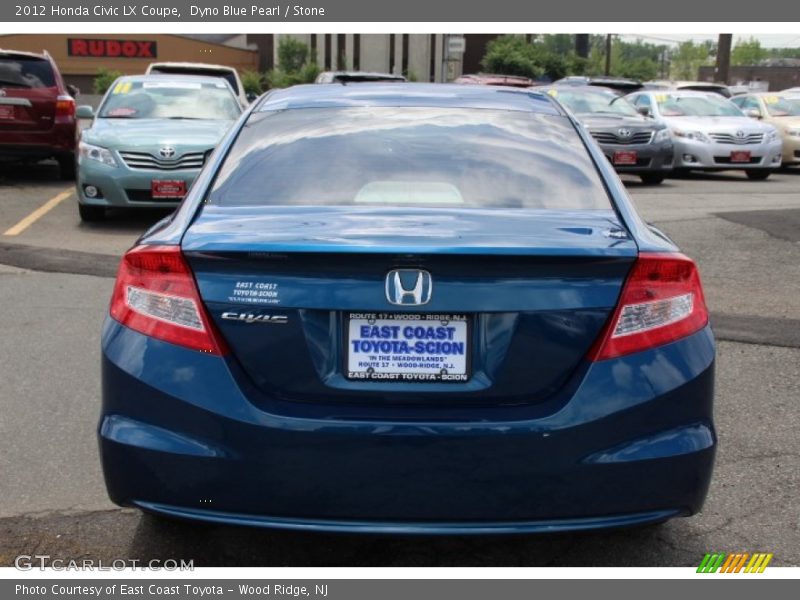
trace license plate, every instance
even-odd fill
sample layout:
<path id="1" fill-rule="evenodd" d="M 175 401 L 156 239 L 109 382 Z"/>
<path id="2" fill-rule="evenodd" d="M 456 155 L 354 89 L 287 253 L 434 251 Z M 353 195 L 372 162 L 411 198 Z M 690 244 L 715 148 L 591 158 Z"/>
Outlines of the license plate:
<path id="1" fill-rule="evenodd" d="M 636 165 L 637 161 L 637 151 L 616 151 L 613 156 L 613 165 Z"/>
<path id="2" fill-rule="evenodd" d="M 730 159 L 732 163 L 749 163 L 751 159 L 751 151 L 731 151 L 730 155 Z"/>
<path id="3" fill-rule="evenodd" d="M 151 180 L 151 196 L 156 199 L 182 199 L 186 194 L 186 182 L 181 180 Z"/>
<path id="4" fill-rule="evenodd" d="M 14 106 L 6 105 L 0 105 L 0 119 L 14 119 L 15 113 Z"/>
<path id="5" fill-rule="evenodd" d="M 411 382 L 463 382 L 469 379 L 468 371 L 470 351 L 469 322 L 466 315 L 428 315 L 365 313 L 350 313 L 346 320 L 346 378 L 356 380 Z"/>

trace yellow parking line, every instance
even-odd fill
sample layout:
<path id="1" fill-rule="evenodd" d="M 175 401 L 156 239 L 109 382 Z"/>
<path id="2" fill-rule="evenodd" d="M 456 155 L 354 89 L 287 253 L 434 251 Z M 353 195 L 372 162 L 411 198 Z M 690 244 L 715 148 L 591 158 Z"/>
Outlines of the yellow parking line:
<path id="1" fill-rule="evenodd" d="M 73 189 L 69 188 L 53 197 L 44 204 L 25 217 L 16 224 L 4 232 L 3 235 L 8 236 L 15 236 L 21 233 L 67 198 L 73 194 Z"/>

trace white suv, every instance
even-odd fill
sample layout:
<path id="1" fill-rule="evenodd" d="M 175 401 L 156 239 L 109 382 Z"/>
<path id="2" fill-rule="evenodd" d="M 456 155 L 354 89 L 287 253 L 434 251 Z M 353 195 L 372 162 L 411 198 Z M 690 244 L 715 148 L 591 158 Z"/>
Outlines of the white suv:
<path id="1" fill-rule="evenodd" d="M 177 74 L 211 76 L 221 77 L 228 82 L 243 107 L 247 106 L 253 98 L 249 98 L 245 92 L 240 78 L 236 69 L 228 66 L 203 63 L 181 62 L 157 62 L 151 64 L 147 67 L 146 74 Z"/>

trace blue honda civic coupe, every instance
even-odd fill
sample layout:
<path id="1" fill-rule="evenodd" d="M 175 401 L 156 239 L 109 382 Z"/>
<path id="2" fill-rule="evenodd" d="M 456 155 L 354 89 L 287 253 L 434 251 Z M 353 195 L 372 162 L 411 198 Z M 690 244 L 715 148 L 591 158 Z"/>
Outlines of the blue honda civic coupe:
<path id="1" fill-rule="evenodd" d="M 271 92 L 255 102 L 220 143 L 175 214 L 151 228 L 122 259 L 102 337 L 103 407 L 98 431 L 105 479 L 112 501 L 162 516 L 222 523 L 310 530 L 418 533 L 552 532 L 648 524 L 699 512 L 710 482 L 716 443 L 712 414 L 715 347 L 697 268 L 666 236 L 641 220 L 608 161 L 582 126 L 551 97 L 534 91 L 495 87 L 395 83 L 298 87 Z"/>

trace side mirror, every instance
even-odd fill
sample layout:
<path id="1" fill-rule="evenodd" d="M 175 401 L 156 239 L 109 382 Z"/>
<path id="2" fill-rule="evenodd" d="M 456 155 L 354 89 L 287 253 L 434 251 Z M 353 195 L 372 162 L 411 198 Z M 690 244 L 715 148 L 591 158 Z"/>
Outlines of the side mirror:
<path id="1" fill-rule="evenodd" d="M 752 109 L 747 109 L 745 112 L 746 116 L 752 118 L 757 119 L 761 119 L 762 117 L 761 113 L 758 109 L 754 109 L 750 108 Z"/>
<path id="2" fill-rule="evenodd" d="M 253 92 L 247 92 L 246 94 L 246 98 L 249 103 L 251 103 L 255 101 L 259 96 L 259 95 Z"/>
<path id="3" fill-rule="evenodd" d="M 92 106 L 86 105 L 82 105 L 77 107 L 76 112 L 76 117 L 80 119 L 94 119 L 94 112 Z"/>
<path id="4" fill-rule="evenodd" d="M 636 108 L 637 112 L 643 116 L 650 116 L 650 108 L 644 105 L 638 105 Z"/>
<path id="5" fill-rule="evenodd" d="M 80 89 L 76 86 L 71 84 L 67 84 L 66 88 L 68 92 L 73 98 L 77 98 L 80 94 Z"/>

